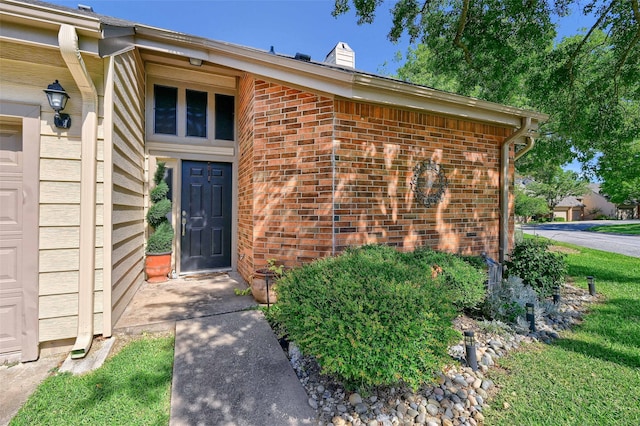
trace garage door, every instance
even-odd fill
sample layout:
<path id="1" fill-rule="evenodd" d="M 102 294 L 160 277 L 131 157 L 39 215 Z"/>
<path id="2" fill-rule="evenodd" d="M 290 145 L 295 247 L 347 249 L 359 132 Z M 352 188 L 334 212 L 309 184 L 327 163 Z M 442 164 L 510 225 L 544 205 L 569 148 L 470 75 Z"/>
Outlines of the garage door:
<path id="1" fill-rule="evenodd" d="M 37 223 L 32 223 L 37 207 L 37 171 L 26 167 L 33 162 L 33 158 L 29 158 L 25 165 L 25 156 L 34 156 L 33 149 L 25 151 L 23 147 L 23 127 L 22 120 L 18 118 L 4 118 L 0 116 L 0 359 L 30 360 L 37 356 L 37 307 L 37 283 Z"/>

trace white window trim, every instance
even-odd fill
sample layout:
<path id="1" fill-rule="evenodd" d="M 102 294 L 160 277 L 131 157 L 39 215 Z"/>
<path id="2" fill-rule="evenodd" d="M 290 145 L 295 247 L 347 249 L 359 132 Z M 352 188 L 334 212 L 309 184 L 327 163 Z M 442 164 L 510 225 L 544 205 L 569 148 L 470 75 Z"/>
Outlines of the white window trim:
<path id="1" fill-rule="evenodd" d="M 176 144 L 206 147 L 235 147 L 237 136 L 237 94 L 235 90 L 225 89 L 215 86 L 209 86 L 196 83 L 189 83 L 161 78 L 150 77 L 147 81 L 146 112 L 146 141 L 152 142 Z M 178 89 L 177 112 L 177 135 L 155 134 L 155 109 L 154 84 L 169 87 L 174 87 Z M 208 93 L 207 104 L 207 138 L 186 136 L 186 122 L 187 118 L 186 105 L 186 89 L 199 91 Z M 215 94 L 235 96 L 234 127 L 234 140 L 225 140 L 215 139 Z"/>

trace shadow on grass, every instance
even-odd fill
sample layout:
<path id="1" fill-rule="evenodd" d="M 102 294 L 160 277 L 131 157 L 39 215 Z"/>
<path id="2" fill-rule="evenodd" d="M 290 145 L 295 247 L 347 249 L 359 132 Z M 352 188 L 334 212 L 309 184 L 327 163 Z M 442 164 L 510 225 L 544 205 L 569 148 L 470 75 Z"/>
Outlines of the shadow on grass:
<path id="1" fill-rule="evenodd" d="M 88 396 L 77 402 L 77 409 L 82 410 L 91 409 L 95 406 L 103 403 L 114 397 L 122 398 L 124 393 L 126 399 L 132 400 L 132 405 L 148 406 L 157 404 L 163 397 L 163 393 L 171 383 L 172 371 L 171 366 L 164 366 L 157 371 L 152 373 L 146 372 L 140 372 L 128 378 L 124 381 L 112 379 L 113 373 L 99 374 L 94 377 L 85 384 L 91 389 Z"/>
<path id="2" fill-rule="evenodd" d="M 601 359 L 605 361 L 615 363 L 632 368 L 640 368 L 640 352 L 631 349 L 626 353 L 598 343 L 592 343 L 580 340 L 568 338 L 563 338 L 556 342 L 557 346 L 563 349 L 584 355 L 588 357 L 593 357 Z"/>
<path id="3" fill-rule="evenodd" d="M 633 368 L 640 368 L 640 300 L 625 298 L 608 299 L 604 304 L 596 306 L 585 323 L 575 329 L 574 339 L 570 337 L 558 340 L 557 345 L 563 349 L 582 354 L 589 357 L 596 357 L 606 361 L 613 362 Z M 579 335 L 585 335 L 586 340 L 580 340 Z"/>
<path id="4" fill-rule="evenodd" d="M 622 286 L 631 285 L 638 282 L 638 276 L 633 275 L 637 273 L 629 269 L 622 268 L 612 272 L 611 267 L 605 258 L 600 264 L 579 265 L 571 264 L 568 265 L 568 275 L 580 279 L 581 277 L 586 289 L 586 277 L 591 276 L 595 277 L 596 289 L 597 291 L 599 281 L 608 281 L 618 283 Z M 640 260 L 638 262 L 640 265 Z"/>

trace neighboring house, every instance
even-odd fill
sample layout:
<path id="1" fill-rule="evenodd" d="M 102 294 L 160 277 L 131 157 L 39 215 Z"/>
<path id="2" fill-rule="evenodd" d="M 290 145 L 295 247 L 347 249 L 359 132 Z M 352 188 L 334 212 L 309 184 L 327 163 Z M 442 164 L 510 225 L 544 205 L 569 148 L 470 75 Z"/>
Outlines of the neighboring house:
<path id="1" fill-rule="evenodd" d="M 570 196 L 563 198 L 554 210 L 554 217 L 559 217 L 567 221 L 591 220 L 603 218 L 634 219 L 640 217 L 640 207 L 636 204 L 628 203 L 617 205 L 610 202 L 607 197 L 600 193 L 600 185 L 596 183 L 590 183 L 588 186 L 589 191 L 581 197 Z"/>
<path id="2" fill-rule="evenodd" d="M 553 213 L 553 218 L 560 218 L 565 221 L 578 221 L 583 220 L 584 212 L 585 205 L 582 203 L 581 199 L 573 196 L 567 196 L 560 201 L 555 207 Z"/>
<path id="3" fill-rule="evenodd" d="M 584 220 L 590 220 L 597 219 L 602 217 L 613 218 L 617 217 L 617 209 L 616 205 L 610 202 L 605 196 L 600 193 L 600 184 L 596 183 L 590 183 L 588 186 L 589 191 L 580 199 L 584 205 Z"/>
<path id="4" fill-rule="evenodd" d="M 621 220 L 640 219 L 640 203 L 633 203 L 629 202 L 624 204 L 618 205 L 616 211 L 616 218 Z"/>
<path id="5" fill-rule="evenodd" d="M 177 273 L 235 269 L 246 279 L 270 257 L 294 266 L 340 252 L 346 246 L 380 242 L 406 249 L 424 245 L 452 252 L 503 257 L 513 238 L 513 218 L 509 191 L 512 186 L 514 145 L 528 142 L 545 115 L 473 99 L 356 71 L 349 47 L 340 42 L 328 58 L 336 63 L 313 62 L 303 55 L 292 58 L 35 1 L 3 0 L 0 4 L 0 118 L 2 145 L 0 156 L 2 305 L 0 359 L 33 360 L 43 351 L 72 350 L 72 357 L 84 357 L 94 335 L 111 336 L 113 327 L 144 279 L 143 269 L 149 184 L 158 159 L 167 162 L 174 209 L 171 217 L 176 233 L 173 261 Z M 71 97 L 64 112 L 71 117 L 70 129 L 55 127 L 54 113 L 42 92 L 56 79 Z"/>

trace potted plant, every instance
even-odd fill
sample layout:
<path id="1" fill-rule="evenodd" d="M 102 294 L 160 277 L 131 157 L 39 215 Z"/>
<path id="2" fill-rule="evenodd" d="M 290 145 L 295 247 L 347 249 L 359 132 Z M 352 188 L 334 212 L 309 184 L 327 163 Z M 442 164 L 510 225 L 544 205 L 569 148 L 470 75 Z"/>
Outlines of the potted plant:
<path id="1" fill-rule="evenodd" d="M 285 268 L 282 264 L 277 262 L 276 259 L 267 259 L 267 265 L 264 267 L 256 270 L 253 275 L 251 287 L 251 292 L 254 298 L 258 303 L 267 304 L 275 303 L 277 300 L 277 296 L 274 283 L 283 275 Z"/>
<path id="2" fill-rule="evenodd" d="M 148 236 L 145 264 L 145 270 L 147 277 L 147 281 L 155 283 L 167 281 L 169 273 L 171 269 L 171 262 L 172 246 L 174 234 L 173 228 L 168 218 L 172 208 L 172 203 L 167 197 L 169 189 L 168 184 L 164 181 L 165 169 L 165 162 L 158 162 L 154 178 L 155 187 L 151 190 L 150 195 L 151 204 L 146 217 L 148 224 L 155 230 Z"/>

